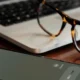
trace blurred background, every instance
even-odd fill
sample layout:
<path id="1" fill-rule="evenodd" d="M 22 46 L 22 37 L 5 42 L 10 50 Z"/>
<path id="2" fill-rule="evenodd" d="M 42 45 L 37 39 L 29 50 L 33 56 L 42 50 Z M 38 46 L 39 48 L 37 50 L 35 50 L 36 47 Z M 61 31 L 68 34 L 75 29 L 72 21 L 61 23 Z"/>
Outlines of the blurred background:
<path id="1" fill-rule="evenodd" d="M 80 0 L 45 0 L 48 2 L 54 6 L 54 7 L 58 7 L 58 8 L 63 10 L 64 9 L 68 9 L 75 8 L 80 6 Z M 33 1 L 35 3 L 39 1 L 37 0 L 30 0 Z"/>

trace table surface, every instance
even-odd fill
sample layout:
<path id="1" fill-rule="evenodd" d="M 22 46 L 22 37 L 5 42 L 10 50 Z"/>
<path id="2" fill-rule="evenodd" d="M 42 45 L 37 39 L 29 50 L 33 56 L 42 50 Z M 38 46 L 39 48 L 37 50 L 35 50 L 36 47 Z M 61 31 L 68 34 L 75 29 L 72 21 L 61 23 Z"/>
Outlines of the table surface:
<path id="1" fill-rule="evenodd" d="M 59 60 L 73 63 L 80 64 L 80 53 L 75 50 L 77 49 L 75 49 L 73 44 L 69 44 L 69 45 L 53 50 L 52 50 L 43 54 L 40 54 L 40 56 L 44 56 L 52 59 L 56 59 Z M 35 54 L 27 52 L 27 51 L 15 45 L 0 37 L 0 47 L 1 49 L 5 49 L 18 52 L 28 53 L 34 55 L 35 55 Z M 38 55 L 37 54 L 37 56 L 38 56 Z"/>

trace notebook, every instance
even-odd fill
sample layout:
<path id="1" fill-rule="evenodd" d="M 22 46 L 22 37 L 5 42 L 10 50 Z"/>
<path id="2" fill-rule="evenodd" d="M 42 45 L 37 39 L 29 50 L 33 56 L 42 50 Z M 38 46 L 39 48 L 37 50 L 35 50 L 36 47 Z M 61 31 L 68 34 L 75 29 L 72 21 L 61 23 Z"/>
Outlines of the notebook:
<path id="1" fill-rule="evenodd" d="M 80 65 L 74 64 L 69 63 L 56 60 L 54 60 L 38 56 L 36 56 L 20 53 L 14 52 L 5 50 L 1 50 L 0 48 L 0 80 L 80 80 Z"/>
<path id="2" fill-rule="evenodd" d="M 57 37 L 53 39 L 51 39 L 49 35 L 44 32 L 39 26 L 37 22 L 36 16 L 36 12 L 34 12 L 34 5 L 36 5 L 36 0 L 35 1 L 33 0 L 34 4 L 30 1 L 32 0 L 1 0 L 0 5 L 0 19 L 1 17 L 0 22 L 0 37 L 4 38 L 5 39 L 22 48 L 30 52 L 34 53 L 39 54 L 55 49 L 66 45 L 72 43 L 71 32 L 70 33 L 71 27 L 71 25 L 66 25 L 66 27 L 59 37 Z M 69 2 L 69 0 L 68 1 L 68 3 L 62 3 L 66 1 L 64 1 L 60 3 L 59 3 L 58 7 L 60 7 L 60 4 L 61 4 L 61 8 L 63 8 L 67 11 L 64 11 L 65 13 L 74 18 L 78 18 L 79 20 L 80 16 L 80 7 L 73 8 L 69 9 L 72 3 L 70 3 L 72 0 Z M 58 25 L 56 26 L 60 26 L 59 23 L 59 17 L 55 16 L 56 22 L 54 23 Z M 50 20 L 52 15 L 53 17 L 54 15 L 55 14 L 50 14 L 49 12 L 49 15 L 46 13 L 49 16 L 46 16 L 46 20 Z M 67 4 L 68 4 L 67 10 L 63 7 Z M 54 4 L 54 0 L 52 0 L 52 2 L 51 3 L 55 5 L 56 6 L 57 6 L 55 2 Z M 55 29 L 54 29 L 55 31 L 57 30 Z"/>

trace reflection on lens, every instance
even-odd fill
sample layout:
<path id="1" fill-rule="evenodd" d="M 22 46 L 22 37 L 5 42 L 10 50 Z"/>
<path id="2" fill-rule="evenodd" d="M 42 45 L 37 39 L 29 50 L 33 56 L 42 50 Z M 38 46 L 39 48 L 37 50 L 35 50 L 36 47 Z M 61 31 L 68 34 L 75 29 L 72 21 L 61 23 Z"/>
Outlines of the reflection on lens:
<path id="1" fill-rule="evenodd" d="M 40 7 L 39 14 L 39 19 L 40 23 L 46 30 L 52 34 L 57 34 L 59 32 L 62 25 L 62 17 L 55 11 L 51 8 L 45 5 L 44 5 Z M 52 13 L 52 14 L 51 15 L 51 13 Z M 44 15 L 44 16 L 43 17 L 43 15 Z"/>

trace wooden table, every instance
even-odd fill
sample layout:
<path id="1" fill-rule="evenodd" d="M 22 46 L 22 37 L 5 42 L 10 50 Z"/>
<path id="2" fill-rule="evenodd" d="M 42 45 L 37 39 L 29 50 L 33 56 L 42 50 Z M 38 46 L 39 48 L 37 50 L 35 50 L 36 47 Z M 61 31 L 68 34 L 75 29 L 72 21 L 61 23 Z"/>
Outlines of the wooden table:
<path id="1" fill-rule="evenodd" d="M 50 58 L 59 60 L 68 62 L 80 64 L 80 53 L 77 52 L 73 45 L 74 44 L 69 44 L 71 45 L 68 45 L 64 47 L 59 48 L 48 52 L 40 55 L 40 56 L 44 56 Z M 28 53 L 34 55 L 33 53 L 30 53 L 19 47 L 15 45 L 0 37 L 0 48 L 5 49 L 6 49 L 18 52 Z"/>

